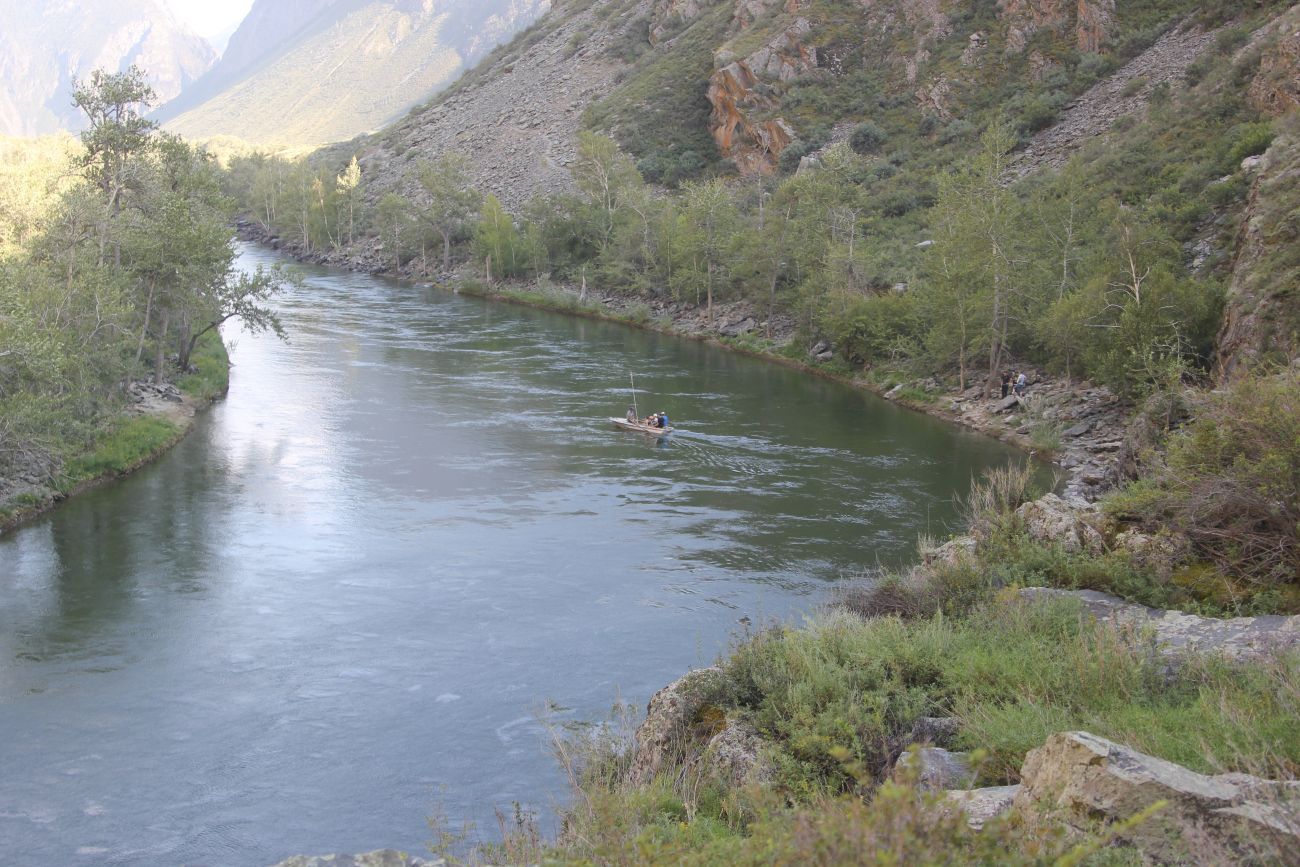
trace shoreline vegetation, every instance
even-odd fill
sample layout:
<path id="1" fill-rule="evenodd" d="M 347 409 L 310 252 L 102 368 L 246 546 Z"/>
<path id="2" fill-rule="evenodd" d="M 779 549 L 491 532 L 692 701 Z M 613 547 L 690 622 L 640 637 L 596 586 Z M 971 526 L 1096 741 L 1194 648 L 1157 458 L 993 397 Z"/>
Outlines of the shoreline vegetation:
<path id="1" fill-rule="evenodd" d="M 135 399 L 102 425 L 99 433 L 85 450 L 68 458 L 58 480 L 45 488 L 31 488 L 0 503 L 0 535 L 10 532 L 57 508 L 73 497 L 123 478 L 163 456 L 189 433 L 199 412 L 210 407 L 229 391 L 229 360 L 226 347 L 218 335 L 202 341 L 195 351 L 193 372 L 161 387 L 142 382 L 132 383 Z"/>

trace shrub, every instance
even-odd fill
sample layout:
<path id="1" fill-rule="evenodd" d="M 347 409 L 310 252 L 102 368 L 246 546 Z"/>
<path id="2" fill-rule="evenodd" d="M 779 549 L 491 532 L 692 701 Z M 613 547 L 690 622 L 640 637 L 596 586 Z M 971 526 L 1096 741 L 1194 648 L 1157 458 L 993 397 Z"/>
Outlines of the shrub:
<path id="1" fill-rule="evenodd" d="M 1233 165 L 1233 170 L 1245 158 L 1262 154 L 1270 147 L 1274 138 L 1274 132 L 1270 123 L 1266 122 L 1259 122 L 1242 125 L 1234 130 L 1235 140 L 1230 155 Z"/>
<path id="2" fill-rule="evenodd" d="M 850 147 L 858 154 L 865 155 L 876 153 L 884 143 L 887 137 L 883 129 L 871 122 L 864 122 L 857 125 L 852 131 L 849 138 Z"/>
<path id="3" fill-rule="evenodd" d="M 1152 471 L 1146 514 L 1132 516 L 1151 528 L 1170 527 L 1190 538 L 1198 553 L 1230 575 L 1239 576 L 1264 587 L 1300 583 L 1300 376 L 1288 372 L 1272 376 L 1248 375 L 1224 389 L 1206 396 L 1195 420 L 1170 437 L 1167 458 Z"/>

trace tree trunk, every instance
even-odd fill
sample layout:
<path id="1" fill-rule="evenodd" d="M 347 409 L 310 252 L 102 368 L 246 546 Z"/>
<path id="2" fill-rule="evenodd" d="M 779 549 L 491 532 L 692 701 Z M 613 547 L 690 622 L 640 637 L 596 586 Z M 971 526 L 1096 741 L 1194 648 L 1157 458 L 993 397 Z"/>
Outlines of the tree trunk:
<path id="1" fill-rule="evenodd" d="M 165 363 L 166 336 L 169 329 L 170 319 L 170 311 L 164 310 L 160 328 L 156 342 L 154 384 L 161 384 L 163 380 L 163 374 Z"/>
<path id="2" fill-rule="evenodd" d="M 444 231 L 440 231 L 444 242 L 443 249 L 443 258 L 442 269 L 444 273 L 449 272 L 450 268 L 451 245 L 450 232 Z"/>

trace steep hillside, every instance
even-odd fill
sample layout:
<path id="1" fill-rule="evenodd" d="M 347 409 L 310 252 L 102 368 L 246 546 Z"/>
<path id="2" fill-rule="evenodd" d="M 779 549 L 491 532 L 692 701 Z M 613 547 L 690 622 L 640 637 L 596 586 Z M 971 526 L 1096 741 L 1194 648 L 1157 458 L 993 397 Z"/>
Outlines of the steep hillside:
<path id="1" fill-rule="evenodd" d="M 483 53 L 529 23 L 548 6 L 545 0 L 494 0 L 478 3 L 426 0 L 336 0 L 322 4 L 287 0 L 259 0 L 235 36 L 220 64 L 196 88 L 192 96 L 161 115 L 169 129 L 196 140 L 224 134 L 259 143 L 316 144 L 347 139 L 381 126 L 412 104 L 451 81 L 465 66 L 473 64 Z"/>
<path id="2" fill-rule="evenodd" d="M 31 136 L 78 128 L 81 118 L 72 105 L 72 83 L 99 68 L 117 72 L 133 64 L 145 71 L 161 102 L 171 100 L 206 71 L 216 59 L 214 51 L 205 41 L 179 23 L 155 0 L 116 0 L 112 3 L 65 0 L 41 3 L 0 0 L 0 134 Z"/>

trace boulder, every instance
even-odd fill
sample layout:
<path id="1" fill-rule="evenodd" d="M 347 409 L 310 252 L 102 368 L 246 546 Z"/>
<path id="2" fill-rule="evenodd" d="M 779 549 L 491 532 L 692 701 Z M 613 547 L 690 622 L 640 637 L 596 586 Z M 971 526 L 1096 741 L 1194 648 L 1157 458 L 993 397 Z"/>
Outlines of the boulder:
<path id="1" fill-rule="evenodd" d="M 1100 591 L 1041 588 L 1023 588 L 1018 594 L 1025 599 L 1075 598 L 1081 601 L 1089 613 L 1099 621 L 1125 629 L 1150 635 L 1159 654 L 1174 663 L 1189 652 L 1216 653 L 1234 662 L 1269 656 L 1281 650 L 1300 647 L 1300 616 L 1266 615 L 1225 619 L 1205 617 L 1178 611 L 1156 609 L 1126 601 Z"/>
<path id="2" fill-rule="evenodd" d="M 643 785 L 651 781 L 659 770 L 693 742 L 717 733 L 715 722 L 711 728 L 709 721 L 702 718 L 716 696 L 725 684 L 725 677 L 718 667 L 710 667 L 690 672 L 657 692 L 648 703 L 646 718 L 636 732 L 632 761 L 627 773 L 627 781 L 633 785 Z"/>
<path id="3" fill-rule="evenodd" d="M 895 765 L 890 778 L 897 782 L 914 779 L 918 787 L 923 791 L 938 792 L 953 788 L 964 788 L 970 786 L 975 776 L 966 753 L 949 751 L 939 747 L 928 746 L 911 749 L 901 755 Z"/>
<path id="4" fill-rule="evenodd" d="M 940 746 L 950 743 L 954 739 L 960 728 L 960 720 L 953 717 L 921 717 L 914 723 L 910 736 L 912 743 L 930 744 Z"/>
<path id="5" fill-rule="evenodd" d="M 1021 401 L 1019 397 L 1013 394 L 1001 399 L 993 406 L 993 411 L 997 413 L 1002 413 L 1009 412 L 1018 407 Z"/>
<path id="6" fill-rule="evenodd" d="M 980 830 L 989 821 L 1005 814 L 1011 810 L 1015 798 L 1021 787 L 1016 785 L 963 790 L 951 790 L 946 793 L 946 803 L 960 809 L 966 814 L 969 827 L 973 830 Z"/>
<path id="7" fill-rule="evenodd" d="M 1184 536 L 1168 532 L 1161 532 L 1150 536 L 1135 529 L 1129 529 L 1116 536 L 1114 544 L 1115 549 L 1127 553 L 1134 567 L 1152 573 L 1163 579 L 1168 579 L 1176 571 L 1190 561 L 1192 553 L 1190 540 Z"/>
<path id="8" fill-rule="evenodd" d="M 723 781 L 732 787 L 754 784 L 762 785 L 770 781 L 773 775 L 773 768 L 762 758 L 762 740 L 747 723 L 730 720 L 724 729 L 716 734 L 709 740 L 702 757 L 703 768 L 712 777 Z"/>
<path id="9" fill-rule="evenodd" d="M 1199 861 L 1203 855 L 1214 861 L 1216 855 L 1257 856 L 1279 851 L 1300 851 L 1300 792 L 1291 785 L 1234 774 L 1208 776 L 1082 731 L 1054 733 L 1043 746 L 1029 752 L 1021 770 L 1022 784 L 1013 801 L 1016 812 L 1031 811 L 1043 806 L 1063 812 L 1081 831 L 1097 820 L 1123 822 L 1161 801 L 1166 805 L 1140 824 L 1125 830 L 1123 837 L 1153 859 L 1165 861 Z"/>
<path id="10" fill-rule="evenodd" d="M 1105 544 L 1102 535 L 1082 516 L 1089 511 L 1085 506 L 1072 503 L 1055 494 L 1049 494 L 1039 499 L 1022 505 L 1016 513 L 1029 537 L 1043 544 L 1058 544 L 1066 552 L 1100 554 L 1105 550 Z"/>

